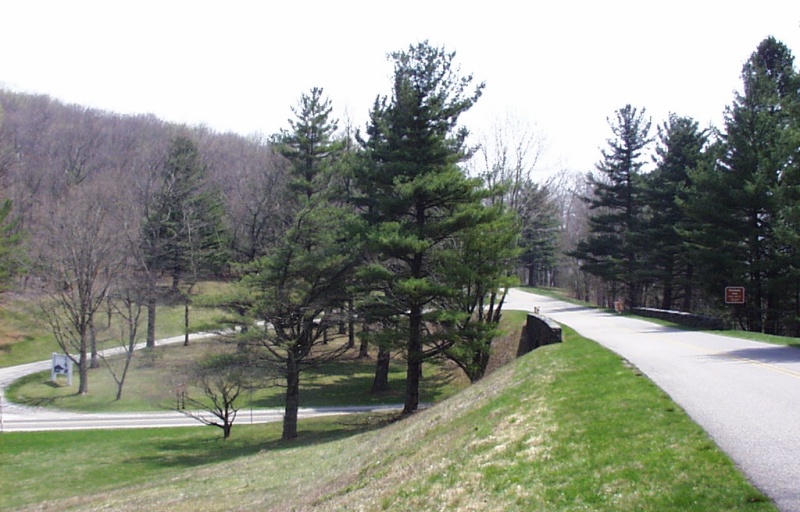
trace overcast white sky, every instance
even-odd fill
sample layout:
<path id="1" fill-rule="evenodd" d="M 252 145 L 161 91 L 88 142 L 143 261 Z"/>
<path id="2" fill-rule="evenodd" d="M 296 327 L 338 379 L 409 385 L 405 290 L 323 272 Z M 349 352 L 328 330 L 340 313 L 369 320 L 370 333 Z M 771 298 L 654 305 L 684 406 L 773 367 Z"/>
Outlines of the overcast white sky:
<path id="1" fill-rule="evenodd" d="M 483 134 L 509 115 L 541 133 L 548 140 L 547 166 L 586 171 L 593 168 L 610 133 L 606 118 L 627 103 L 647 110 L 655 124 L 663 122 L 669 112 L 695 117 L 702 125 L 722 123 L 722 113 L 740 84 L 741 66 L 764 37 L 773 35 L 800 56 L 800 3 L 796 0 L 762 0 L 755 2 L 688 0 L 659 1 L 585 0 L 510 1 L 428 0 L 374 1 L 114 0 L 2 0 L 0 7 L 0 86 L 16 91 L 47 94 L 60 100 L 122 113 L 152 113 L 164 120 L 205 125 L 219 131 L 271 134 L 284 126 L 301 94 L 316 85 L 324 88 L 341 120 L 347 116 L 360 128 L 376 95 L 390 93 L 392 67 L 385 55 L 424 40 L 456 52 L 462 70 L 487 83 L 484 95 L 463 120 L 474 134 Z"/>

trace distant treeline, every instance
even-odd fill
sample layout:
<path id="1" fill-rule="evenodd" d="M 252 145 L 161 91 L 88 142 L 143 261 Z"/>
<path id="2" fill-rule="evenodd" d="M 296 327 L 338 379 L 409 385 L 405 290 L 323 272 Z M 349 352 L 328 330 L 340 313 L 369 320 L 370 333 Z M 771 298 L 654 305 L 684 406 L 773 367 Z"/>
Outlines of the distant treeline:
<path id="1" fill-rule="evenodd" d="M 113 194 L 116 202 L 123 206 L 127 220 L 142 218 L 148 200 L 161 184 L 161 171 L 172 140 L 179 135 L 187 136 L 197 145 L 199 155 L 208 171 L 209 185 L 221 192 L 226 200 L 225 216 L 231 235 L 230 242 L 234 260 L 249 261 L 262 254 L 272 235 L 272 216 L 281 206 L 281 197 L 285 184 L 285 166 L 273 151 L 266 136 L 246 137 L 231 133 L 219 133 L 203 127 L 190 127 L 165 122 L 152 115 L 121 115 L 74 105 L 64 104 L 47 96 L 17 93 L 0 89 L 0 173 L 2 177 L 1 198 L 12 200 L 17 228 L 29 242 L 42 237 L 51 220 L 51 206 L 76 185 L 91 182 L 104 189 L 103 194 Z"/>

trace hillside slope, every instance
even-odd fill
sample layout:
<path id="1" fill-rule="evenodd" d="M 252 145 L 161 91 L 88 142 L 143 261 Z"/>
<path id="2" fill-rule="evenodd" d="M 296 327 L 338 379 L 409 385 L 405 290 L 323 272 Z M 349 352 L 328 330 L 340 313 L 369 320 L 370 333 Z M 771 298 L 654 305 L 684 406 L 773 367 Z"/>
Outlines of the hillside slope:
<path id="1" fill-rule="evenodd" d="M 613 511 L 636 510 L 776 510 L 763 495 L 749 485 L 725 455 L 661 391 L 615 355 L 567 330 L 566 343 L 542 348 L 502 368 L 451 399 L 382 429 L 321 445 L 272 450 L 232 461 L 188 470 L 166 480 L 97 495 L 39 506 L 37 510 L 76 509 L 200 511 L 205 510 L 488 510 L 604 510 Z"/>

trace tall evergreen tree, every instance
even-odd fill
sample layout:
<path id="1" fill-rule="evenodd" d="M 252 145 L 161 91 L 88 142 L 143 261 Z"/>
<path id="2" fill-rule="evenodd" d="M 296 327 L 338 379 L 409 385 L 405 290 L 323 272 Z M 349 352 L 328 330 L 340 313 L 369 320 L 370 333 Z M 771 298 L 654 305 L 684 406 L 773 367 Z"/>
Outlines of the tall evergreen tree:
<path id="1" fill-rule="evenodd" d="M 584 261 L 584 270 L 599 277 L 613 286 L 620 284 L 624 286 L 629 305 L 634 306 L 639 303 L 642 281 L 641 269 L 638 263 L 642 241 L 639 237 L 643 212 L 642 195 L 643 190 L 641 169 L 644 163 L 642 152 L 651 141 L 649 134 L 651 123 L 644 110 L 639 111 L 629 104 L 616 112 L 614 120 L 608 120 L 614 137 L 607 140 L 608 148 L 602 150 L 603 159 L 596 165 L 598 175 L 590 174 L 589 180 L 593 188 L 593 195 L 587 199 L 593 213 L 590 219 L 590 233 L 588 238 L 580 242 L 572 255 Z"/>
<path id="2" fill-rule="evenodd" d="M 394 63 L 394 84 L 391 98 L 378 98 L 373 108 L 364 148 L 370 161 L 356 176 L 357 187 L 366 194 L 360 202 L 370 227 L 366 236 L 368 245 L 376 257 L 375 262 L 367 267 L 363 275 L 384 293 L 372 295 L 375 300 L 383 301 L 388 309 L 406 320 L 398 329 L 405 334 L 404 351 L 407 359 L 405 413 L 413 413 L 419 405 L 419 390 L 423 360 L 442 352 L 440 338 L 428 328 L 437 323 L 438 310 L 429 308 L 441 297 L 450 295 L 455 291 L 439 278 L 437 252 L 463 230 L 481 223 L 485 214 L 474 207 L 481 204 L 482 194 L 479 180 L 469 179 L 458 165 L 470 155 L 466 145 L 467 129 L 457 127 L 460 115 L 472 107 L 481 94 L 484 85 L 473 86 L 472 76 L 462 76 L 454 62 L 455 55 L 424 42 L 390 56 Z"/>
<path id="3" fill-rule="evenodd" d="M 697 255 L 704 263 L 704 285 L 709 294 L 721 302 L 724 286 L 743 285 L 747 287 L 747 304 L 740 312 L 740 321 L 747 330 L 782 333 L 792 287 L 791 273 L 793 250 L 776 236 L 782 208 L 781 186 L 797 164 L 797 121 L 792 112 L 797 101 L 798 78 L 793 66 L 793 57 L 788 47 L 769 36 L 761 43 L 742 69 L 743 91 L 736 94 L 733 104 L 726 109 L 724 133 L 716 166 L 709 167 L 697 175 L 693 189 L 692 207 L 695 219 L 701 224 L 692 240 L 700 250 Z"/>
<path id="4" fill-rule="evenodd" d="M 685 207 L 691 182 L 690 174 L 701 166 L 705 157 L 704 150 L 708 142 L 708 132 L 700 129 L 698 123 L 692 119 L 671 114 L 668 121 L 658 127 L 658 144 L 656 148 L 655 169 L 646 176 L 644 197 L 648 210 L 648 215 L 643 228 L 643 237 L 648 243 L 644 245 L 644 256 L 647 275 L 660 286 L 661 299 L 660 308 L 673 309 L 675 298 L 682 298 L 681 310 L 690 311 L 694 276 L 694 265 L 682 232 L 688 228 Z"/>
<path id="5" fill-rule="evenodd" d="M 519 217 L 522 230 L 519 242 L 521 247 L 521 261 L 526 270 L 528 286 L 550 285 L 549 281 L 540 277 L 550 275 L 557 263 L 558 247 L 558 240 L 560 229 L 559 211 L 556 203 L 553 199 L 549 187 L 540 185 L 531 181 L 527 181 L 520 185 L 519 199 L 516 206 L 516 211 Z"/>
<path id="6" fill-rule="evenodd" d="M 244 283 L 254 294 L 253 314 L 265 322 L 266 328 L 255 335 L 262 359 L 272 368 L 282 372 L 286 385 L 283 439 L 296 439 L 301 375 L 304 368 L 338 356 L 345 349 L 321 348 L 326 330 L 338 321 L 342 306 L 349 297 L 347 283 L 357 260 L 357 238 L 354 234 L 354 216 L 351 211 L 333 201 L 327 184 L 327 175 L 341 150 L 341 144 L 334 140 L 335 121 L 329 119 L 330 111 L 329 101 L 321 99 L 322 89 L 315 89 L 301 98 L 301 108 L 295 110 L 296 119 L 291 122 L 292 131 L 282 133 L 278 139 L 283 145 L 281 150 L 290 163 L 295 193 L 295 213 L 282 238 L 267 256 L 255 262 L 251 273 L 245 277 Z"/>
<path id="7" fill-rule="evenodd" d="M 309 94 L 303 94 L 298 106 L 292 108 L 296 119 L 289 119 L 290 130 L 283 130 L 276 139 L 278 152 L 289 160 L 292 177 L 289 186 L 298 195 L 309 199 L 315 194 L 325 189 L 332 167 L 345 148 L 345 142 L 334 138 L 339 123 L 331 117 L 332 107 L 330 99 L 323 97 L 323 88 L 314 87 Z"/>
<path id="8" fill-rule="evenodd" d="M 201 273 L 215 273 L 222 269 L 227 261 L 226 229 L 223 222 L 224 204 L 219 194 L 210 185 L 207 178 L 208 171 L 200 156 L 196 144 L 187 136 L 177 136 L 172 140 L 162 169 L 160 189 L 152 202 L 148 204 L 142 230 L 142 244 L 145 263 L 150 282 L 150 292 L 148 300 L 148 346 L 154 346 L 154 336 L 156 295 L 156 281 L 162 274 L 172 277 L 172 292 L 178 292 L 179 281 L 189 273 L 192 281 Z"/>
<path id="9" fill-rule="evenodd" d="M 442 297 L 435 302 L 435 307 L 442 311 L 441 317 L 446 328 L 440 328 L 442 339 L 441 345 L 446 356 L 460 367 L 472 382 L 482 378 L 486 371 L 491 353 L 491 344 L 500 321 L 507 288 L 518 281 L 511 274 L 522 250 L 517 243 L 520 236 L 520 221 L 514 212 L 509 212 L 500 204 L 492 206 L 476 206 L 487 214 L 480 224 L 464 230 L 440 252 L 442 280 L 452 289 L 452 293 Z"/>

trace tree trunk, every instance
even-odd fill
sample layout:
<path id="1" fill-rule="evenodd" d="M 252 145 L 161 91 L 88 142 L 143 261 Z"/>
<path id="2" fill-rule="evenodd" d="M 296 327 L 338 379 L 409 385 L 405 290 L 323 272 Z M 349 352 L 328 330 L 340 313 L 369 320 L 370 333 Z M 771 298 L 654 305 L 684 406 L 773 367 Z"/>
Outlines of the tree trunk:
<path id="1" fill-rule="evenodd" d="M 184 346 L 188 346 L 190 341 L 190 303 L 187 295 L 184 306 Z"/>
<path id="2" fill-rule="evenodd" d="M 362 336 L 359 349 L 358 359 L 365 359 L 369 357 L 368 347 L 369 347 L 367 336 Z M 370 330 L 369 324 L 365 323 L 362 328 L 362 332 L 365 334 L 369 333 L 369 328 Z"/>
<path id="3" fill-rule="evenodd" d="M 370 394 L 377 395 L 391 391 L 389 384 L 389 375 L 390 353 L 388 349 L 381 347 L 378 354 L 375 374 Z"/>
<path id="4" fill-rule="evenodd" d="M 84 328 L 84 332 L 80 333 L 80 343 L 79 366 L 79 386 L 78 395 L 85 395 L 89 392 L 88 379 L 88 371 L 89 363 L 87 355 L 88 348 L 87 343 L 87 334 Z"/>
<path id="5" fill-rule="evenodd" d="M 422 306 L 412 306 L 409 323 L 410 329 L 407 353 L 407 358 L 406 393 L 403 414 L 411 414 L 418 409 L 419 401 L 419 391 L 421 379 L 422 355 L 422 342 L 421 338 L 422 330 Z"/>
<path id="6" fill-rule="evenodd" d="M 147 311 L 148 315 L 147 322 L 147 335 L 146 348 L 155 348 L 156 313 L 156 309 L 157 303 L 154 289 L 152 290 L 147 299 Z"/>
<path id="7" fill-rule="evenodd" d="M 282 440 L 290 440 L 294 439 L 298 436 L 297 429 L 299 402 L 299 393 L 300 371 L 299 364 L 291 353 L 286 363 L 286 377 L 287 387 L 285 397 L 285 407 Z"/>
<path id="8" fill-rule="evenodd" d="M 355 348 L 355 310 L 354 301 L 351 297 L 347 302 L 348 314 L 347 326 L 348 342 L 348 349 L 352 349 Z"/>
<path id="9" fill-rule="evenodd" d="M 694 269 L 692 264 L 688 264 L 686 271 L 686 283 L 684 288 L 683 311 L 687 312 L 691 312 L 693 289 L 693 273 Z"/>
<path id="10" fill-rule="evenodd" d="M 661 308 L 667 310 L 671 310 L 672 306 L 674 289 L 673 285 L 674 277 L 674 259 L 671 257 L 666 266 L 665 275 L 663 297 Z"/>
<path id="11" fill-rule="evenodd" d="M 179 286 L 181 275 L 181 274 L 180 270 L 174 270 L 172 274 L 172 283 L 171 288 L 173 293 L 177 294 L 179 291 Z"/>
<path id="12" fill-rule="evenodd" d="M 89 331 L 90 337 L 91 359 L 90 368 L 95 369 L 99 368 L 100 366 L 99 356 L 97 346 L 97 332 L 94 323 L 93 316 L 90 316 L 88 320 Z"/>
<path id="13" fill-rule="evenodd" d="M 537 283 L 536 281 L 535 266 L 531 264 L 527 266 L 527 286 L 534 287 L 536 287 Z"/>

